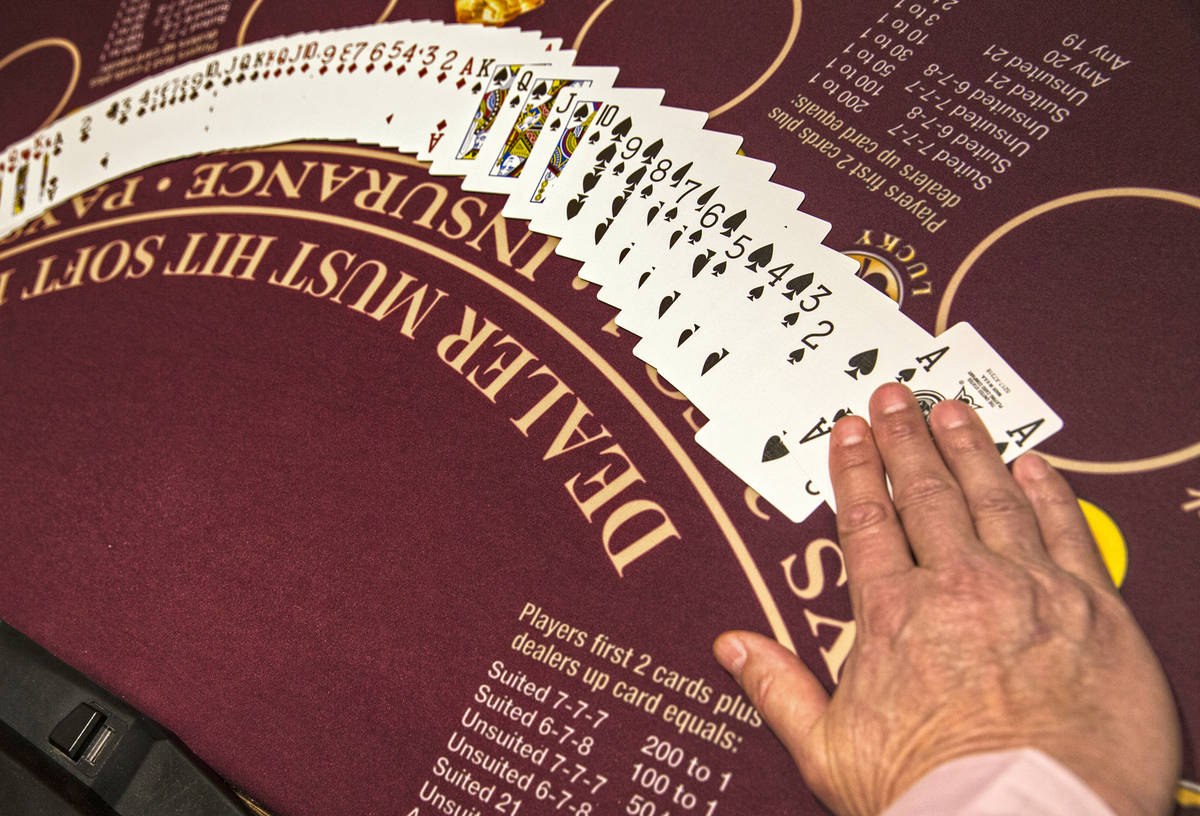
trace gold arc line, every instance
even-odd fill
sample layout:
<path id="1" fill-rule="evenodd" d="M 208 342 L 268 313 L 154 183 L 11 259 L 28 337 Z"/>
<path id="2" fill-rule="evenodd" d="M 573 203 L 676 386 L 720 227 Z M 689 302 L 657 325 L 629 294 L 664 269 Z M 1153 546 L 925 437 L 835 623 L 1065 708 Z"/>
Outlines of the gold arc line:
<path id="1" fill-rule="evenodd" d="M 59 37 L 48 37 L 31 42 L 11 52 L 0 59 L 0 70 L 25 54 L 41 48 L 55 46 L 60 47 L 67 51 L 72 60 L 72 73 L 66 89 L 56 105 L 37 129 L 41 130 L 54 121 L 62 110 L 67 104 L 76 87 L 81 72 L 81 54 L 73 42 Z"/>
<path id="2" fill-rule="evenodd" d="M 1140 473 L 1172 467 L 1200 457 L 1200 441 L 1182 448 L 1162 454 L 1131 460 L 1099 461 L 1083 460 L 1040 452 L 1038 453 L 1053 466 L 1059 469 L 1098 475 L 1124 475 Z"/>
<path id="3" fill-rule="evenodd" d="M 103 222 L 82 225 L 31 240 L 21 245 L 0 251 L 0 260 L 54 242 L 97 231 L 151 220 L 217 214 L 237 216 L 259 216 L 312 221 L 367 233 L 415 249 L 472 275 L 539 319 L 561 337 L 590 363 L 624 396 L 667 449 L 697 492 L 732 549 L 736 559 L 746 576 L 776 639 L 793 653 L 795 647 L 773 598 L 746 545 L 711 488 L 682 446 L 653 410 L 605 358 L 552 313 L 524 293 L 480 267 L 429 243 L 393 230 L 343 216 L 294 209 L 244 205 L 212 205 L 185 207 L 118 216 Z"/>
<path id="4" fill-rule="evenodd" d="M 384 10 L 376 20 L 377 24 L 385 21 L 394 9 L 398 1 L 399 0 L 389 0 L 389 1 Z"/>
<path id="5" fill-rule="evenodd" d="M 802 14 L 802 0 L 792 0 L 792 20 L 788 35 L 783 46 L 771 64 L 759 78 L 741 93 L 709 113 L 710 120 L 733 108 L 758 90 L 779 68 L 790 53 L 799 32 Z"/>
<path id="6" fill-rule="evenodd" d="M 264 0 L 254 0 L 244 16 L 239 28 L 235 43 L 236 47 L 244 45 L 246 32 L 249 24 L 251 20 Z"/>
<path id="7" fill-rule="evenodd" d="M 803 0 L 792 0 L 792 19 L 788 34 L 782 47 L 771 64 L 754 82 L 739 94 L 707 113 L 710 120 L 735 107 L 755 92 L 774 75 L 789 54 L 797 38 L 801 23 Z M 572 44 L 572 49 L 577 51 L 589 30 L 598 18 L 615 0 L 603 0 L 584 23 Z"/>
<path id="8" fill-rule="evenodd" d="M 590 15 L 581 28 L 572 44 L 571 49 L 577 51 L 589 30 L 601 14 L 615 0 L 603 0 Z"/>
<path id="9" fill-rule="evenodd" d="M 960 263 L 948 284 L 940 302 L 935 323 L 935 335 L 946 331 L 952 301 L 967 274 L 982 255 L 1008 233 L 1037 217 L 1051 211 L 1082 202 L 1112 198 L 1130 197 L 1163 200 L 1200 209 L 1200 197 L 1172 190 L 1143 187 L 1115 187 L 1093 189 L 1056 198 L 1033 207 L 1015 216 L 991 232 Z M 1184 463 L 1200 456 L 1200 441 L 1164 454 L 1130 460 L 1106 461 L 1092 461 L 1041 453 L 1042 457 L 1057 468 L 1074 472 L 1102 475 L 1121 475 L 1147 472 Z"/>
<path id="10" fill-rule="evenodd" d="M 238 31 L 237 37 L 235 43 L 236 46 L 244 45 L 245 38 L 249 23 L 258 10 L 264 0 L 254 0 L 244 16 Z M 384 22 L 394 9 L 399 0 L 389 0 L 383 11 L 375 22 L 380 23 Z"/>

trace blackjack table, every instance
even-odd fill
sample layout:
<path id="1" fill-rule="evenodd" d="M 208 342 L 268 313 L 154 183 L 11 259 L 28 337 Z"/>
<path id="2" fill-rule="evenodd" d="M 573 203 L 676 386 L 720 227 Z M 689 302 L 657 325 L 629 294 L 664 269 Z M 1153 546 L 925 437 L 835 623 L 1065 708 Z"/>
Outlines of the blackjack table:
<path id="1" fill-rule="evenodd" d="M 637 341 L 548 236 L 502 214 L 504 196 L 469 191 L 408 153 L 353 141 L 299 140 L 159 159 L 69 198 L 0 239 L 0 618 L 173 732 L 219 776 L 269 814 L 822 814 L 787 754 L 710 652 L 714 636 L 732 627 L 763 631 L 793 650 L 834 690 L 856 633 L 831 509 L 793 523 L 694 441 L 707 418 L 632 350 Z M 661 0 L 296 0 L 59 0 L 8 5 L 0 31 L 0 142 L 7 145 L 155 71 L 283 35 L 409 19 L 517 27 L 561 40 L 579 65 L 617 66 L 621 86 L 664 89 L 663 104 L 707 112 L 707 128 L 741 136 L 740 153 L 775 164 L 772 181 L 804 192 L 804 210 L 832 224 L 824 244 L 856 261 L 860 275 L 933 335 L 969 321 L 1060 416 L 1065 427 L 1038 447 L 1075 488 L 1112 577 L 1162 662 L 1183 721 L 1184 767 L 1175 798 L 1179 814 L 1199 808 L 1200 622 L 1200 298 L 1193 257 L 1199 228 L 1200 20 L 1194 5 L 896 0 L 856 2 Z M 312 281 L 359 275 L 336 292 Z"/>

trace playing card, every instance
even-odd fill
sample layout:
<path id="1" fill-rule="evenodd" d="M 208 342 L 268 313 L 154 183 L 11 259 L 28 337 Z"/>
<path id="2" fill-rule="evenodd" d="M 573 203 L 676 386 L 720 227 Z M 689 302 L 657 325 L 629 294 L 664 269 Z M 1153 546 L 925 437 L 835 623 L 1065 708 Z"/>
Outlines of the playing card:
<path id="1" fill-rule="evenodd" d="M 40 214 L 37 197 L 37 192 L 42 176 L 42 158 L 45 152 L 33 137 L 11 145 L 4 155 L 4 178 L 0 192 L 0 232 L 6 234 Z"/>
<path id="2" fill-rule="evenodd" d="M 560 129 L 562 121 L 570 117 L 581 93 L 604 95 L 616 79 L 616 69 L 574 68 L 566 77 L 559 72 L 549 72 L 536 78 L 530 91 L 523 101 L 517 118 L 507 133 L 494 127 L 480 150 L 473 168 L 463 181 L 464 189 L 479 192 L 508 192 L 515 189 L 543 130 L 549 124 L 553 132 Z"/>
<path id="3" fill-rule="evenodd" d="M 393 110 L 398 94 L 404 94 L 422 78 L 432 73 L 446 80 L 459 52 L 455 45 L 468 39 L 468 32 L 459 32 L 457 27 L 426 20 L 393 22 L 332 32 L 321 32 L 311 61 L 313 66 L 299 85 L 299 99 L 309 121 L 304 130 L 308 138 L 344 139 L 366 137 L 369 122 L 378 121 L 384 110 Z"/>
<path id="4" fill-rule="evenodd" d="M 566 219 L 556 251 L 559 255 L 585 261 L 620 213 L 628 199 L 651 172 L 669 140 L 677 141 L 699 132 L 707 115 L 695 111 L 666 107 L 644 111 L 634 122 L 633 129 L 620 133 L 620 126 L 615 128 L 609 144 L 597 153 L 592 168 L 582 176 L 578 190 L 563 189 L 563 193 L 574 193 L 564 204 Z"/>
<path id="5" fill-rule="evenodd" d="M 66 200 L 100 183 L 111 176 L 107 171 L 108 151 L 93 134 L 95 127 L 95 117 L 101 114 L 97 103 L 85 107 L 57 121 L 52 127 L 59 154 L 53 157 L 54 197 L 55 201 Z M 59 135 L 63 141 L 58 142 Z"/>
<path id="6" fill-rule="evenodd" d="M 895 375 L 896 379 L 909 385 L 926 414 L 938 402 L 948 399 L 958 399 L 975 408 L 991 434 L 1004 461 L 1009 462 L 1031 449 L 1062 428 L 1062 421 L 1045 402 L 979 334 L 969 323 L 959 323 L 932 339 L 924 350 L 910 357 Z"/>
<path id="7" fill-rule="evenodd" d="M 386 37 L 376 37 L 377 29 L 372 29 L 369 37 L 358 33 L 346 39 L 314 85 L 324 91 L 319 99 L 314 90 L 311 104 L 343 108 L 347 99 L 354 100 L 342 126 L 362 143 L 374 143 L 410 151 L 427 148 L 446 134 L 444 128 L 429 133 L 431 117 L 446 117 L 458 98 L 472 96 L 472 88 L 487 79 L 496 60 L 516 61 L 541 55 L 547 46 L 535 33 L 512 29 L 486 29 L 475 26 L 443 26 L 438 22 L 425 21 L 404 29 L 391 29 Z"/>
<path id="8" fill-rule="evenodd" d="M 660 106 L 661 92 L 623 89 L 614 89 L 609 96 L 614 102 L 604 108 L 569 164 L 563 167 L 554 184 L 553 190 L 533 213 L 529 228 L 535 232 L 562 236 L 570 223 L 581 220 L 581 214 L 593 199 L 600 200 L 597 187 L 615 182 L 616 168 L 643 147 L 643 137 L 633 131 L 643 123 L 660 122 L 663 118 L 684 122 L 685 127 L 699 129 L 707 115 Z"/>
<path id="9" fill-rule="evenodd" d="M 756 406 L 752 410 L 728 411 L 710 419 L 697 435 L 697 442 L 738 474 L 747 483 L 794 521 L 801 521 L 823 500 L 833 503 L 828 473 L 828 432 L 843 415 L 863 412 L 874 387 L 888 379 L 889 364 L 908 359 L 908 355 L 928 341 L 928 334 L 897 311 L 890 319 L 859 335 L 859 350 L 841 359 L 842 370 L 824 377 L 819 385 L 789 399 L 764 399 L 745 401 Z M 811 420 L 815 429 L 806 432 Z"/>
<path id="10" fill-rule="evenodd" d="M 782 320 L 787 314 L 806 311 L 794 305 L 785 312 L 764 314 L 762 296 L 768 288 L 759 277 L 774 281 L 817 253 L 818 259 L 831 256 L 816 247 L 830 225 L 820 219 L 789 209 L 799 202 L 800 194 L 780 185 L 761 184 L 750 207 L 736 210 L 716 223 L 720 230 L 695 246 L 677 246 L 665 260 L 643 274 L 640 297 L 618 314 L 617 323 L 643 336 L 633 352 L 669 378 L 678 377 L 682 383 L 699 372 L 704 377 L 715 364 L 727 362 L 729 351 L 747 347 L 746 340 L 759 332 L 758 322 Z M 804 303 L 810 311 L 826 297 L 819 283 L 812 292 L 820 296 Z M 786 301 L 773 294 L 765 303 L 782 308 Z M 746 315 L 740 314 L 752 299 L 761 306 Z M 745 201 L 734 187 L 735 202 Z M 765 277 L 756 271 L 766 266 Z"/>
<path id="11" fill-rule="evenodd" d="M 150 76 L 107 97 L 94 116 L 94 137 L 97 142 L 108 146 L 108 161 L 101 164 L 105 179 L 112 178 L 192 152 L 181 146 L 202 105 L 199 101 L 200 85 L 206 74 L 212 76 L 219 61 L 214 57 L 181 65 L 161 74 Z"/>
<path id="12" fill-rule="evenodd" d="M 614 192 L 613 206 L 620 202 L 620 211 L 611 217 L 605 217 L 603 234 L 597 227 L 591 234 L 596 243 L 589 249 L 579 277 L 608 288 L 606 301 L 621 308 L 624 304 L 613 299 L 615 290 L 624 282 L 635 292 L 637 279 L 631 264 L 623 263 L 640 243 L 655 242 L 664 252 L 670 249 L 670 240 L 654 240 L 662 237 L 646 232 L 653 227 L 686 231 L 685 220 L 710 206 L 720 187 L 712 168 L 722 160 L 733 163 L 742 140 L 739 136 L 705 130 L 680 134 L 680 138 L 667 142 L 664 151 L 650 158 L 635 157 L 620 189 Z M 775 169 L 770 163 L 744 159 L 737 163 L 749 179 L 765 181 Z M 704 228 L 697 226 L 696 235 L 701 234 Z M 706 167 L 710 171 L 707 176 L 702 172 Z"/>
<path id="13" fill-rule="evenodd" d="M 61 154 L 63 140 L 61 133 L 57 133 L 52 129 L 45 129 L 36 133 L 33 139 L 34 147 L 33 162 L 37 165 L 35 171 L 31 173 L 29 180 L 29 200 L 30 218 L 36 217 L 54 204 L 57 189 L 56 164 L 57 156 Z"/>
<path id="14" fill-rule="evenodd" d="M 664 358 L 657 358 L 651 363 L 710 418 L 756 410 L 760 404 L 792 404 L 825 387 L 828 382 L 841 378 L 845 359 L 861 350 L 864 336 L 878 337 L 897 313 L 895 304 L 853 273 L 854 261 L 821 244 L 777 245 L 777 257 L 790 265 L 774 289 L 767 271 L 754 273 L 748 282 L 762 281 L 750 287 L 727 277 L 724 294 L 718 294 L 711 310 L 696 317 L 701 329 L 680 337 Z"/>
<path id="15" fill-rule="evenodd" d="M 816 243 L 828 231 L 828 223 L 794 211 L 803 199 L 802 192 L 765 181 L 774 166 L 738 157 L 715 176 L 715 183 L 702 189 L 689 206 L 669 209 L 663 216 L 667 229 L 637 238 L 636 256 L 621 262 L 630 269 L 626 277 L 603 287 L 599 296 L 622 310 L 616 319 L 617 325 L 645 337 L 639 356 L 649 361 L 654 358 L 654 347 L 672 348 L 681 331 L 697 332 L 696 318 L 713 305 L 712 297 L 721 297 L 719 279 L 744 259 L 756 242 L 765 243 L 768 236 L 781 235 L 792 241 Z"/>
<path id="16" fill-rule="evenodd" d="M 696 442 L 710 453 L 793 522 L 800 523 L 820 506 L 823 500 L 810 475 L 800 465 L 796 457 L 787 455 L 787 447 L 777 439 L 755 449 L 753 442 L 746 439 L 747 434 L 737 432 L 743 430 L 737 423 L 709 421 L 696 435 Z"/>
<path id="17" fill-rule="evenodd" d="M 195 152 L 272 144 L 305 137 L 313 112 L 303 102 L 303 90 L 311 79 L 321 43 L 319 33 L 308 32 L 262 41 L 225 52 L 215 73 L 206 76 L 200 90 L 203 117 L 191 127 L 182 127 L 183 137 L 177 149 Z"/>
<path id="18" fill-rule="evenodd" d="M 427 82 L 420 86 L 412 101 L 405 97 L 405 127 L 408 134 L 399 146 L 414 145 L 419 159 L 439 163 L 462 160 L 464 175 L 498 118 L 510 112 L 508 105 L 520 104 L 512 97 L 526 92 L 533 73 L 526 75 L 522 69 L 528 68 L 531 72 L 539 67 L 557 67 L 568 71 L 576 55 L 574 51 L 560 49 L 558 40 L 542 40 L 536 43 L 516 42 L 501 44 L 489 40 L 486 52 L 468 54 L 463 71 L 473 66 L 473 80 L 461 71 L 460 80 L 435 87 Z"/>
<path id="19" fill-rule="evenodd" d="M 851 414 L 866 416 L 870 396 L 878 386 L 893 380 L 897 370 L 930 345 L 931 336 L 900 312 L 896 312 L 879 324 L 879 330 L 855 332 L 854 353 L 839 357 L 841 368 L 823 378 L 822 387 L 812 391 L 811 398 L 797 404 L 784 406 L 770 415 L 758 415 L 748 424 L 757 426 L 753 437 L 743 428 L 738 431 L 739 438 L 751 448 L 773 446 L 778 455 L 792 456 L 812 480 L 812 488 L 835 509 L 828 471 L 829 433 L 838 419 Z"/>
<path id="20" fill-rule="evenodd" d="M 600 98 L 580 99 L 557 132 L 545 131 L 530 153 L 526 169 L 511 190 L 503 211 L 505 218 L 530 220 L 552 196 L 560 178 L 571 160 L 589 161 L 598 148 L 599 138 L 592 138 L 603 128 L 612 126 L 622 114 L 622 105 L 628 108 L 631 102 L 646 105 L 660 103 L 662 96 L 662 90 L 640 89 L 610 89 Z"/>
<path id="21" fill-rule="evenodd" d="M 469 176 L 479 169 L 481 181 L 494 168 L 500 178 L 524 166 L 516 147 L 535 133 L 539 133 L 546 114 L 552 109 L 556 94 L 565 87 L 572 98 L 580 87 L 595 83 L 602 88 L 611 87 L 617 69 L 565 67 L 557 65 L 534 64 L 520 66 L 514 71 L 512 65 L 502 65 L 489 81 L 489 85 L 457 149 L 450 156 L 450 144 L 432 152 L 431 174 Z M 507 161 L 506 168 L 499 168 L 497 163 Z"/>

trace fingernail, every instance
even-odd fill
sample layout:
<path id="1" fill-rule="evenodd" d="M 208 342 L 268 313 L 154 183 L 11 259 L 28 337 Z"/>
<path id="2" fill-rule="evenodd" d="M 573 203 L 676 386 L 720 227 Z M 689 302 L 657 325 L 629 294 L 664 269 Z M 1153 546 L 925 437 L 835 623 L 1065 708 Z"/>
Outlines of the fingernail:
<path id="1" fill-rule="evenodd" d="M 739 678 L 747 656 L 740 639 L 732 635 L 723 635 L 716 640 L 713 649 L 715 657 L 724 669 L 735 677 Z"/>
<path id="2" fill-rule="evenodd" d="M 847 446 L 860 443 L 866 437 L 866 423 L 860 418 L 852 416 L 842 418 L 836 423 L 833 430 L 834 438 L 834 443 L 843 446 Z"/>
<path id="3" fill-rule="evenodd" d="M 954 429 L 969 424 L 972 418 L 972 409 L 960 400 L 945 400 L 935 405 L 931 417 L 936 415 L 938 426 L 947 429 Z"/>
<path id="4" fill-rule="evenodd" d="M 1047 476 L 1050 471 L 1048 463 L 1042 457 L 1035 453 L 1027 453 L 1022 456 L 1023 463 L 1021 466 L 1028 476 L 1039 479 Z"/>
<path id="5" fill-rule="evenodd" d="M 879 408 L 883 413 L 888 414 L 904 410 L 910 407 L 911 393 L 905 386 L 894 384 L 887 384 L 877 389 L 876 394 L 879 401 Z"/>

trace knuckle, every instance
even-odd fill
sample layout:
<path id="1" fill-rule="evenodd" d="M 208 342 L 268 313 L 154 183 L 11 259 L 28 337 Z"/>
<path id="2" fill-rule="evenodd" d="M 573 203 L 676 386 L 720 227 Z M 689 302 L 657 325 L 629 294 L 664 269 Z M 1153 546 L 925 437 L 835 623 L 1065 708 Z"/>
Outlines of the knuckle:
<path id="1" fill-rule="evenodd" d="M 1042 485 L 1036 494 L 1039 503 L 1049 508 L 1056 509 L 1071 509 L 1078 510 L 1078 502 L 1075 495 L 1068 486 L 1062 489 L 1057 485 Z"/>
<path id="2" fill-rule="evenodd" d="M 901 513 L 918 506 L 944 501 L 958 494 L 958 489 L 947 476 L 935 474 L 925 474 L 908 479 L 894 485 L 894 504 Z"/>
<path id="3" fill-rule="evenodd" d="M 770 711 L 778 702 L 774 698 L 778 696 L 777 689 L 776 676 L 774 672 L 765 670 L 760 670 L 750 673 L 745 679 L 744 690 L 756 708 L 760 711 Z"/>
<path id="4" fill-rule="evenodd" d="M 939 444 L 948 448 L 952 453 L 962 456 L 971 456 L 982 454 L 994 455 L 996 451 L 994 444 L 986 432 L 982 433 L 977 428 L 968 426 L 964 428 L 958 428 L 951 432 L 939 435 L 938 440 Z"/>
<path id="5" fill-rule="evenodd" d="M 884 418 L 881 427 L 883 434 L 892 442 L 904 443 L 914 440 L 929 441 L 931 437 L 929 429 L 922 415 L 917 412 L 901 412 Z"/>
<path id="6" fill-rule="evenodd" d="M 1031 507 L 1022 495 L 1015 491 L 1001 487 L 986 490 L 968 502 L 973 515 L 977 519 L 1015 515 L 1026 513 Z"/>
<path id="7" fill-rule="evenodd" d="M 864 580 L 858 588 L 861 614 L 859 622 L 865 633 L 887 636 L 897 630 L 906 613 L 905 598 L 894 582 L 881 578 Z"/>
<path id="8" fill-rule="evenodd" d="M 1048 528 L 1047 537 L 1047 548 L 1059 553 L 1078 554 L 1087 557 L 1100 558 L 1100 551 L 1094 536 L 1086 525 L 1086 521 L 1082 521 L 1078 524 L 1061 524 Z"/>
<path id="9" fill-rule="evenodd" d="M 840 535 L 846 537 L 874 529 L 889 521 L 892 516 L 892 511 L 884 502 L 870 499 L 862 499 L 839 506 L 837 521 Z"/>
<path id="10" fill-rule="evenodd" d="M 1101 599 L 1086 583 L 1068 574 L 1054 571 L 1047 574 L 1039 572 L 1034 574 L 1035 580 L 1039 581 L 1045 595 L 1053 606 L 1055 613 L 1071 635 L 1085 635 L 1092 630 L 1100 614 Z"/>
<path id="11" fill-rule="evenodd" d="M 961 565 L 955 565 L 938 571 L 940 596 L 961 603 L 977 603 L 987 597 L 986 592 L 997 592 L 998 585 L 1011 592 L 1013 588 L 1005 575 L 999 574 L 993 570 L 982 569 Z"/>

